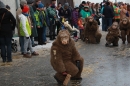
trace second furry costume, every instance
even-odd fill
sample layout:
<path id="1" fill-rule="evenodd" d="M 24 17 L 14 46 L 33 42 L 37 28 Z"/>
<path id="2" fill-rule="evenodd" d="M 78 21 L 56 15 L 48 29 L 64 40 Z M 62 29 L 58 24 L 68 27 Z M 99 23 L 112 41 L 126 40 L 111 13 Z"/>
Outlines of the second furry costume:
<path id="1" fill-rule="evenodd" d="M 89 16 L 91 17 L 87 17 L 89 18 L 85 20 L 87 21 L 85 25 L 85 29 L 84 34 L 86 42 L 94 44 L 99 43 L 100 43 L 100 38 L 101 40 L 102 35 L 99 31 L 99 27 L 97 21 L 96 22 L 92 16 Z"/>
<path id="2" fill-rule="evenodd" d="M 123 43 L 124 45 L 125 43 L 127 38 L 127 42 L 130 43 L 130 23 L 129 19 L 125 17 L 125 18 L 122 19 L 120 23 L 119 28 L 121 31 L 121 35 Z"/>
<path id="3" fill-rule="evenodd" d="M 106 47 L 110 45 L 112 42 L 113 46 L 118 46 L 119 36 L 120 38 L 120 31 L 118 25 L 117 21 L 116 23 L 115 21 L 108 29 L 108 33 L 106 37 L 106 42 L 107 40 Z"/>

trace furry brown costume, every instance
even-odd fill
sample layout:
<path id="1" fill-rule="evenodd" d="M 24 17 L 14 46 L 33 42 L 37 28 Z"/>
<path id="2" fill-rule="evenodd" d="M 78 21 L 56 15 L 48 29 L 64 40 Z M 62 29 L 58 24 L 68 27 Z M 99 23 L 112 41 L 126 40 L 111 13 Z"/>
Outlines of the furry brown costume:
<path id="1" fill-rule="evenodd" d="M 63 74 L 67 74 L 66 73 L 71 75 L 73 79 L 81 79 L 81 74 L 83 67 L 83 59 L 80 55 L 76 49 L 74 41 L 70 38 L 70 35 L 68 31 L 66 30 L 61 30 L 58 35 L 56 40 L 54 42 L 51 48 L 51 64 L 55 71 L 57 72 L 54 77 L 58 82 L 59 83 L 63 83 L 63 80 L 64 82 L 66 76 Z M 78 66 L 76 66 L 77 62 L 78 60 L 80 63 L 80 65 Z"/>
<path id="2" fill-rule="evenodd" d="M 115 22 L 112 24 L 113 25 L 108 28 L 108 33 L 106 37 L 106 42 L 107 40 L 106 47 L 110 45 L 112 42 L 113 46 L 118 46 L 118 43 L 120 35 L 120 31 L 118 27 L 118 23 L 116 22 Z"/>
<path id="3" fill-rule="evenodd" d="M 94 44 L 99 43 L 100 43 L 100 38 L 101 40 L 102 35 L 99 31 L 99 27 L 97 21 L 96 22 L 92 16 L 89 16 L 91 17 L 87 17 L 89 18 L 85 20 L 87 21 L 85 25 L 85 30 L 84 34 L 85 36 L 86 42 Z"/>
<path id="4" fill-rule="evenodd" d="M 130 23 L 128 18 L 123 18 L 120 23 L 119 27 L 121 31 L 121 35 L 123 43 L 124 44 L 125 44 L 126 38 L 127 36 L 127 42 L 130 43 Z"/>

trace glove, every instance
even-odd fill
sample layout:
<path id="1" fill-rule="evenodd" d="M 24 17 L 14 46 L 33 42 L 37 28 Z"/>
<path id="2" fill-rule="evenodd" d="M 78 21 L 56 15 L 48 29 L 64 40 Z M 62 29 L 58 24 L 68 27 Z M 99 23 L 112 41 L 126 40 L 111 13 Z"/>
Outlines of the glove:
<path id="1" fill-rule="evenodd" d="M 80 71 L 80 61 L 78 59 L 76 62 L 76 65 Z"/>
<path id="2" fill-rule="evenodd" d="M 62 75 L 65 76 L 68 74 L 66 72 L 62 72 Z"/>
<path id="3" fill-rule="evenodd" d="M 29 39 L 29 37 L 26 37 L 26 39 Z"/>

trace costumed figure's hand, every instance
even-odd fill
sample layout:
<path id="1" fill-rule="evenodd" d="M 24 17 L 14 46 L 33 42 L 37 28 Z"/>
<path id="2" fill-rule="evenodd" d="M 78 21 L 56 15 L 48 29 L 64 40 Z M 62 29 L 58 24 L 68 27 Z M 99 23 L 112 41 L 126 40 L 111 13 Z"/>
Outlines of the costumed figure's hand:
<path id="1" fill-rule="evenodd" d="M 40 28 L 40 26 L 37 26 L 37 28 Z"/>
<path id="2" fill-rule="evenodd" d="M 80 71 L 80 61 L 78 59 L 76 62 L 76 65 Z"/>
<path id="3" fill-rule="evenodd" d="M 121 39 L 123 38 L 119 35 L 117 36 Z"/>
<path id="4" fill-rule="evenodd" d="M 29 39 L 29 37 L 26 37 L 26 39 Z"/>
<path id="5" fill-rule="evenodd" d="M 67 75 L 67 72 L 62 72 L 62 75 L 65 76 Z"/>

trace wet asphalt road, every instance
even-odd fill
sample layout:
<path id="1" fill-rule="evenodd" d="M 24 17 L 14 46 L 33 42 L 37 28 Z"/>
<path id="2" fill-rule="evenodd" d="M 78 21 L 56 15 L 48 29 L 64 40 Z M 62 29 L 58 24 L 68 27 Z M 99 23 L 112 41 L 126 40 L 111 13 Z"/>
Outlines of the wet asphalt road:
<path id="1" fill-rule="evenodd" d="M 77 48 L 81 55 L 84 59 L 85 60 L 84 65 L 84 67 L 82 75 L 83 80 L 79 82 L 80 81 L 71 81 L 68 86 L 130 86 L 130 48 L 129 50 L 130 44 L 123 45 L 120 40 L 119 45 L 119 47 L 113 47 L 107 48 L 103 45 L 105 45 L 105 38 L 106 34 L 107 33 L 103 32 L 103 36 L 100 44 L 87 44 L 83 43 L 80 39 L 76 44 Z M 14 55 L 14 61 L 12 65 L 0 66 L 0 86 L 58 86 L 57 83 L 53 77 L 53 76 L 55 73 L 55 72 L 51 66 L 50 63 L 50 59 L 49 50 L 50 49 L 42 51 L 44 50 L 38 51 L 42 53 L 40 56 L 31 58 L 31 59 L 22 58 L 22 56 L 18 55 Z"/>

